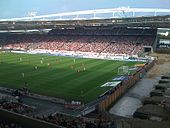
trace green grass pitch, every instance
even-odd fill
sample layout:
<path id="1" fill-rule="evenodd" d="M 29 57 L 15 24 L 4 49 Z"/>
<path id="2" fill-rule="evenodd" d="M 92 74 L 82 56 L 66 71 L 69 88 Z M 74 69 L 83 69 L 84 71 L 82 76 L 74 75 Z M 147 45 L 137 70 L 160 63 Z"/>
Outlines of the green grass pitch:
<path id="1" fill-rule="evenodd" d="M 84 102 L 88 102 L 98 98 L 98 96 L 108 90 L 111 87 L 99 87 L 103 84 L 111 80 L 115 76 L 117 75 L 118 67 L 127 65 L 128 66 L 134 66 L 137 62 L 116 61 L 110 60 L 91 59 L 77 58 L 74 61 L 74 58 L 68 57 L 55 56 L 41 55 L 19 54 L 15 53 L 0 53 L 0 86 L 3 86 L 13 88 L 21 88 L 25 86 L 24 83 L 27 82 L 29 90 L 32 92 L 40 94 L 54 97 L 63 98 L 69 100 L 79 100 Z"/>

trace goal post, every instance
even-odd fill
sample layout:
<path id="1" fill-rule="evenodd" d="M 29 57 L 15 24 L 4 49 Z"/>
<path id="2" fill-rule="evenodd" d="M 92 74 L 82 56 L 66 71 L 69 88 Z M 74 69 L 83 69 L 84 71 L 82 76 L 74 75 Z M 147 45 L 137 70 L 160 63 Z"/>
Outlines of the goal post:
<path id="1" fill-rule="evenodd" d="M 128 74 L 128 71 L 129 67 L 127 66 L 122 66 L 118 68 L 118 75 L 123 75 Z"/>

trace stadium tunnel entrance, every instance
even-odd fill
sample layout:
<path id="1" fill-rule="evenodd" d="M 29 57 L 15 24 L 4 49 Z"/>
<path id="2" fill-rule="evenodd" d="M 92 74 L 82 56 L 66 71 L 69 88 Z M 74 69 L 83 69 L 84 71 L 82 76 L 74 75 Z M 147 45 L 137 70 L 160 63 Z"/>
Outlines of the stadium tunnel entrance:
<path id="1" fill-rule="evenodd" d="M 150 52 L 148 53 L 153 53 L 153 47 L 151 46 L 144 46 L 144 52 L 148 52 L 146 53 Z"/>

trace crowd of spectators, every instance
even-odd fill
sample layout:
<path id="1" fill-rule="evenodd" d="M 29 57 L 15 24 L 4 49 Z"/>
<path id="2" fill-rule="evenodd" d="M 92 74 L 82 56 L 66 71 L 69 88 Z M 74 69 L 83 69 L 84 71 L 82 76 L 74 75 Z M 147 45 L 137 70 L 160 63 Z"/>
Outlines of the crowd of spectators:
<path id="1" fill-rule="evenodd" d="M 18 113 L 25 116 L 31 117 L 35 119 L 39 119 L 39 120 L 48 122 L 58 125 L 56 126 L 61 126 L 69 128 L 115 128 L 115 122 L 107 119 L 100 116 L 97 118 L 76 117 L 75 117 L 68 115 L 56 113 L 47 115 L 35 115 L 33 111 L 33 108 L 29 106 L 22 103 L 16 102 L 18 101 L 13 99 L 16 99 L 11 96 L 7 98 L 5 97 L 7 96 L 0 93 L 1 94 L 0 103 L 0 109 L 4 109 L 9 111 L 11 112 Z M 5 121 L 5 118 L 4 120 L 2 115 L 2 121 L 0 115 L 0 128 L 22 128 L 21 126 L 14 123 L 8 122 L 10 121 Z M 15 94 L 17 94 L 16 92 Z"/>
<path id="2" fill-rule="evenodd" d="M 19 103 L 7 102 L 5 102 L 0 104 L 0 108 L 1 108 L 14 112 L 24 115 L 25 115 L 35 118 L 33 119 L 37 119 L 48 122 L 55 124 L 58 126 L 62 126 L 68 128 L 116 128 L 116 125 L 114 121 L 112 121 L 104 119 L 100 118 L 102 119 L 87 118 L 83 117 L 74 117 L 72 116 L 55 113 L 56 114 L 45 115 L 41 116 L 29 115 L 29 113 L 32 113 L 32 109 L 29 108 L 29 107 Z M 0 128 L 21 128 L 21 126 L 14 123 L 10 123 L 6 121 L 0 120 Z"/>
<path id="3" fill-rule="evenodd" d="M 133 55 L 137 55 L 143 51 L 143 46 L 152 46 L 155 40 L 155 36 L 65 36 L 45 35 L 15 35 L 17 36 L 5 37 L 0 37 L 0 41 L 3 45 L 4 48 L 13 49 L 27 50 L 31 49 L 39 49 L 57 51 L 71 51 L 88 52 L 101 53 L 122 54 Z"/>
<path id="4" fill-rule="evenodd" d="M 69 128 L 116 128 L 115 123 L 113 121 L 109 121 L 104 119 L 96 119 L 81 117 L 74 117 L 66 115 L 60 114 L 56 113 L 58 114 L 53 114 L 46 116 L 44 116 L 40 118 L 41 117 L 35 117 L 37 118 L 41 120 L 42 120 L 53 123 L 57 125 Z"/>
<path id="5" fill-rule="evenodd" d="M 15 102 L 11 102 L 3 101 L 1 100 L 0 104 L 0 108 L 1 108 L 14 112 L 24 115 L 32 115 L 33 109 L 32 107 L 19 103 Z"/>

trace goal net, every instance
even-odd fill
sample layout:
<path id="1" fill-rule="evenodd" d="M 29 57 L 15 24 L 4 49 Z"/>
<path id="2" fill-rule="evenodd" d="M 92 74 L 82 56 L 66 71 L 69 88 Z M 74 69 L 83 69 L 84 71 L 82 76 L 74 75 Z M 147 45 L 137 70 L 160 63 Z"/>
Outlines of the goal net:
<path id="1" fill-rule="evenodd" d="M 128 71 L 129 67 L 127 66 L 122 66 L 118 68 L 118 75 L 123 75 L 128 74 Z"/>

